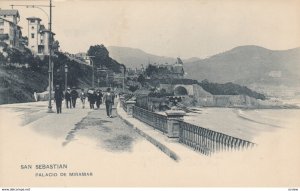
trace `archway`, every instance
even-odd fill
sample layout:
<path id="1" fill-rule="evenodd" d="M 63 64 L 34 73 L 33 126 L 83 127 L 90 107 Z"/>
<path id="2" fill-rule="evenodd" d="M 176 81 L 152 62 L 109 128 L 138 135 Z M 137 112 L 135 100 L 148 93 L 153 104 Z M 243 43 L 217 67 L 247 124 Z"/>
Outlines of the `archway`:
<path id="1" fill-rule="evenodd" d="M 188 93 L 187 89 L 181 86 L 179 86 L 175 88 L 174 93 L 176 95 L 188 95 Z"/>

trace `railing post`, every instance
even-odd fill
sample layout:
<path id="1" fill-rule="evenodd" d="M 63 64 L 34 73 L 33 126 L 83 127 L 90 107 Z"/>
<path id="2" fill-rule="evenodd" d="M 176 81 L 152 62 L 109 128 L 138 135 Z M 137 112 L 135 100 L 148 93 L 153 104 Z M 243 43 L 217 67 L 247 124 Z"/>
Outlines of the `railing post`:
<path id="1" fill-rule="evenodd" d="M 185 112 L 180 110 L 169 110 L 165 112 L 167 116 L 167 132 L 168 132 L 167 136 L 170 138 L 179 138 L 180 121 L 183 121 L 183 117 L 185 114 Z"/>
<path id="2" fill-rule="evenodd" d="M 129 116 L 133 116 L 133 107 L 136 103 L 136 101 L 131 100 L 127 100 L 129 101 L 126 101 L 127 109 L 127 113 Z"/>

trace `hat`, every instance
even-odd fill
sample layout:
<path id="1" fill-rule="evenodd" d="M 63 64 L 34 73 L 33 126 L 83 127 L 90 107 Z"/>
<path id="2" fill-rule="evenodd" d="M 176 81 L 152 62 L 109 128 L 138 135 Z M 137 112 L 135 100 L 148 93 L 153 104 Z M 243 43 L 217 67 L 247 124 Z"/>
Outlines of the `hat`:
<path id="1" fill-rule="evenodd" d="M 70 90 L 69 86 L 67 89 L 68 90 Z"/>

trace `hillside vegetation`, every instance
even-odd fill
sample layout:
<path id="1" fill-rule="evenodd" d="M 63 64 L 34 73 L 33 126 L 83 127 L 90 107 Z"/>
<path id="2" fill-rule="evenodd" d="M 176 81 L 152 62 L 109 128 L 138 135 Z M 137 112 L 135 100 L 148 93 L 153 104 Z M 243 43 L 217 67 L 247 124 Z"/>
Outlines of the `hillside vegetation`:
<path id="1" fill-rule="evenodd" d="M 4 54 L 0 54 L 0 104 L 15 103 L 34 101 L 33 94 L 35 92 L 42 92 L 47 91 L 48 85 L 48 72 L 49 58 L 47 55 L 42 59 L 38 57 L 34 57 L 28 49 L 24 52 L 21 52 L 15 49 L 10 49 L 8 48 L 4 50 L 7 56 L 3 56 Z M 65 83 L 65 66 L 68 65 L 68 75 L 67 79 L 69 87 L 82 88 L 90 88 L 92 84 L 92 67 L 69 59 L 67 56 L 60 52 L 55 52 L 53 59 L 54 66 L 53 69 L 53 82 L 54 86 L 58 84 L 64 89 Z M 98 63 L 106 66 L 106 67 L 115 71 L 119 71 L 120 64 L 110 58 L 107 54 L 102 57 L 97 54 L 97 59 L 102 60 L 108 61 L 104 63 Z M 95 78 L 95 84 L 97 83 Z"/>
<path id="2" fill-rule="evenodd" d="M 48 79 L 46 74 L 42 73 L 36 72 L 30 69 L 0 66 L 0 104 L 15 103 L 25 102 L 29 102 L 34 100 L 33 95 L 34 91 L 41 92 L 45 90 L 48 84 Z"/>

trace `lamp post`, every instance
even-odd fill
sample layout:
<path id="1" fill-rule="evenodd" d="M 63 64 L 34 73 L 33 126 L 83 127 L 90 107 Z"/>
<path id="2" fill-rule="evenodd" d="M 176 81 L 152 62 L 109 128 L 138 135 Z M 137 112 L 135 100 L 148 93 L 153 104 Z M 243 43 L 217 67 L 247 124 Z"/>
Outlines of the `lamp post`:
<path id="1" fill-rule="evenodd" d="M 68 70 L 68 66 L 66 63 L 65 68 L 65 93 L 67 90 L 67 78 Z"/>
<path id="2" fill-rule="evenodd" d="M 91 58 L 92 66 L 92 88 L 94 88 L 94 79 L 95 81 L 94 77 L 95 79 L 94 70 L 94 64 Z"/>
<path id="3" fill-rule="evenodd" d="M 121 65 L 123 66 L 123 73 L 122 86 L 123 94 L 125 92 L 124 87 L 125 89 L 125 72 L 126 68 L 125 70 L 125 65 Z"/>
<path id="4" fill-rule="evenodd" d="M 52 0 L 48 0 L 50 1 L 50 7 L 49 12 L 50 10 L 49 27 L 49 32 L 50 30 L 49 35 L 49 100 L 48 109 L 48 113 L 53 113 L 51 101 L 52 93 L 52 86 L 53 72 L 52 55 L 52 39 L 53 41 L 52 36 Z"/>

